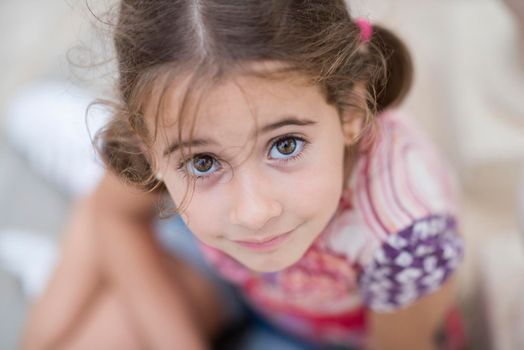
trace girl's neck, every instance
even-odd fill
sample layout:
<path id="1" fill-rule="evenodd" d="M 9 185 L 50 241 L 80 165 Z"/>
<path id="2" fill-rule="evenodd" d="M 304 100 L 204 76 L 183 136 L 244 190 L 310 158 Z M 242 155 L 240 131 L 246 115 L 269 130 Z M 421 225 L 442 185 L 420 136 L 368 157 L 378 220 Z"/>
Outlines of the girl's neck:
<path id="1" fill-rule="evenodd" d="M 357 144 L 350 146 L 352 147 L 347 147 L 344 154 L 344 173 L 343 177 L 344 181 L 343 183 L 345 187 L 346 186 L 348 182 L 349 179 L 353 173 L 354 169 L 359 157 L 359 145 L 357 142 Z"/>

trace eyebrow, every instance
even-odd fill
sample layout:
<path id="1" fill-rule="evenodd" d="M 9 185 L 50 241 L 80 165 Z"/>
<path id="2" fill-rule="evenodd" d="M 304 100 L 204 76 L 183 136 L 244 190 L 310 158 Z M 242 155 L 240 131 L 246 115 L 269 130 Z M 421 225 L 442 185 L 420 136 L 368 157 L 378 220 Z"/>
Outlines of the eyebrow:
<path id="1" fill-rule="evenodd" d="M 281 128 L 285 126 L 293 125 L 300 126 L 307 126 L 316 124 L 316 122 L 308 119 L 302 119 L 292 116 L 288 116 L 280 120 L 270 124 L 266 125 L 259 129 L 259 133 L 263 134 Z M 164 157 L 168 155 L 182 147 L 190 147 L 192 148 L 205 146 L 209 145 L 218 144 L 214 140 L 206 139 L 195 139 L 190 142 L 189 141 L 175 142 L 172 143 L 164 150 L 163 155 Z"/>

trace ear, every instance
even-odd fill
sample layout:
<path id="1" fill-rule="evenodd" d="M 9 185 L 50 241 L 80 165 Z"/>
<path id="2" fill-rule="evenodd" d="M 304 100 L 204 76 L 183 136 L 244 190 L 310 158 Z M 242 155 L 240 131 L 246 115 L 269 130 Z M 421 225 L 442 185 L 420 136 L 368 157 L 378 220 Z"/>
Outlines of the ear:
<path id="1" fill-rule="evenodd" d="M 342 129 L 344 136 L 346 146 L 350 146 L 357 141 L 362 130 L 366 116 L 367 105 L 365 83 L 363 82 L 357 82 L 352 93 L 352 99 L 355 106 L 347 109 L 341 112 L 341 117 Z"/>
<path id="2" fill-rule="evenodd" d="M 352 115 L 347 115 L 342 117 L 342 130 L 344 135 L 345 145 L 350 146 L 354 144 L 358 140 L 360 133 L 362 129 L 363 121 L 364 117 L 361 112 L 357 113 L 352 113 L 348 110 L 346 113 Z"/>

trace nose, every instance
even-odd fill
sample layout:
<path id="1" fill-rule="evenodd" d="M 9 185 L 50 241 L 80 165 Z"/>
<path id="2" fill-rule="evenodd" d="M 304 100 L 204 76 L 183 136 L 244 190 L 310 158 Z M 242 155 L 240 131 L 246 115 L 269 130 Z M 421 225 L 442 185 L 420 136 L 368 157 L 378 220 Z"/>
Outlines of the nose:
<path id="1" fill-rule="evenodd" d="M 255 231 L 260 229 L 271 219 L 279 216 L 282 212 L 282 205 L 272 193 L 270 180 L 256 173 L 256 169 L 252 169 L 255 171 L 238 171 L 232 179 L 232 203 L 230 211 L 230 224 L 242 226 L 250 230 Z"/>

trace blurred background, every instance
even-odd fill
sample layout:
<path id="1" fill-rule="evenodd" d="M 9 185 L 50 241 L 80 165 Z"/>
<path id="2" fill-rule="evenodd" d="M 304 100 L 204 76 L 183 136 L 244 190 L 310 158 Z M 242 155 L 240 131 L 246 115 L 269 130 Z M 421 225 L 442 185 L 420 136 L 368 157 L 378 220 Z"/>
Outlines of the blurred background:
<path id="1" fill-rule="evenodd" d="M 460 302 L 466 316 L 471 349 L 524 349 L 524 174 L 522 170 L 524 161 L 524 2 L 520 0 L 350 0 L 355 16 L 365 16 L 394 30 L 403 38 L 411 50 L 416 66 L 415 84 L 404 107 L 428 132 L 454 167 L 462 188 L 463 200 L 462 224 L 467 243 L 467 256 L 460 273 Z M 17 349 L 21 330 L 31 299 L 43 287 L 46 273 L 52 266 L 71 201 L 71 188 L 89 187 L 89 179 L 65 189 L 55 184 L 61 181 L 58 169 L 45 169 L 45 159 L 53 156 L 45 145 L 54 129 L 61 127 L 45 122 L 45 112 L 23 105 L 23 97 L 32 87 L 49 84 L 83 99 L 110 96 L 114 71 L 111 60 L 100 65 L 92 66 L 111 57 L 106 27 L 95 20 L 84 0 L 1 0 L 0 8 L 0 257 L 0 349 Z M 40 132 L 48 138 L 16 132 L 14 117 L 21 111 L 42 115 Z M 8 240 L 14 235 L 32 237 L 33 250 L 22 249 Z M 88 1 L 93 12 L 101 14 L 112 6 L 111 1 Z M 72 164 L 62 164 L 62 169 L 77 171 L 87 178 L 97 170 L 78 169 Z M 40 156 L 31 156 L 26 150 L 30 142 L 42 149 Z M 25 269 L 22 265 L 38 261 L 38 269 Z M 84 115 L 80 107 L 78 119 L 82 124 Z M 69 149 L 64 141 L 62 151 Z M 78 112 L 78 105 L 70 110 Z"/>

